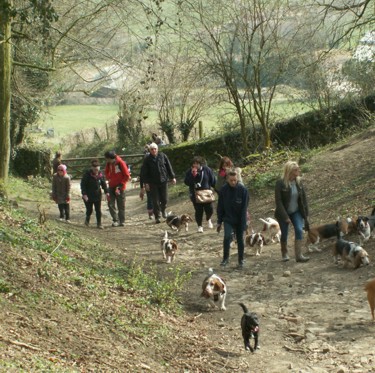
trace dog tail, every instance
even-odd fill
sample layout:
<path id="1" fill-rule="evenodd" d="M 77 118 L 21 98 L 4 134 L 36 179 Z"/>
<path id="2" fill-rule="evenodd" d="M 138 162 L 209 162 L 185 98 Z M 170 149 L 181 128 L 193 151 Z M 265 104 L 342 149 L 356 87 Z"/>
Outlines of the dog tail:
<path id="1" fill-rule="evenodd" d="M 239 303 L 239 304 L 242 308 L 244 312 L 244 313 L 248 313 L 248 309 L 243 303 Z"/>
<path id="2" fill-rule="evenodd" d="M 263 222 L 263 223 L 268 225 L 270 223 L 264 219 L 260 218 L 258 219 Z"/>
<path id="3" fill-rule="evenodd" d="M 166 231 L 165 230 L 164 239 L 168 239 L 168 232 Z"/>
<path id="4" fill-rule="evenodd" d="M 210 277 L 213 273 L 214 274 L 213 268 L 209 268 L 208 270 L 208 274 Z"/>

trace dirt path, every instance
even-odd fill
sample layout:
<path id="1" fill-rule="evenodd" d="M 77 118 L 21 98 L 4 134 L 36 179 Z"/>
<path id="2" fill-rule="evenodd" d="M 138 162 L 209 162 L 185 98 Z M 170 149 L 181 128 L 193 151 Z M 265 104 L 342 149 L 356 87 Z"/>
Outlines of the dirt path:
<path id="1" fill-rule="evenodd" d="M 231 371 L 248 372 L 366 372 L 375 371 L 374 325 L 370 321 L 370 314 L 363 286 L 367 279 L 374 277 L 374 261 L 358 270 L 346 269 L 333 264 L 331 253 L 332 240 L 322 244 L 322 252 L 310 254 L 311 260 L 306 264 L 296 263 L 293 259 L 286 263 L 280 262 L 280 250 L 277 244 L 265 246 L 261 256 L 256 257 L 246 248 L 244 271 L 236 270 L 236 250 L 232 250 L 231 264 L 225 269 L 219 268 L 222 252 L 222 235 L 206 228 L 203 234 L 197 233 L 195 223 L 191 223 L 189 231 L 173 235 L 181 247 L 173 266 L 181 266 L 192 273 L 191 281 L 186 286 L 182 300 L 185 311 L 196 321 L 190 325 L 199 334 L 202 329 L 207 342 L 207 349 L 198 356 L 195 350 L 190 359 L 202 359 L 210 363 L 204 371 L 227 372 Z M 128 257 L 160 265 L 162 270 L 168 268 L 161 255 L 160 240 L 166 230 L 170 231 L 164 221 L 158 225 L 148 219 L 145 204 L 138 199 L 139 189 L 127 191 L 126 214 L 127 218 L 125 228 L 111 228 L 108 211 L 104 217 L 105 231 L 89 228 L 90 232 L 112 245 Z M 356 154 L 358 160 L 358 140 L 346 148 L 347 153 L 332 151 L 329 157 L 314 159 L 310 164 L 317 169 L 307 174 L 306 179 L 313 189 L 310 194 L 314 196 L 313 221 L 331 222 L 334 216 L 349 210 L 350 201 L 329 201 L 330 188 L 336 188 L 348 181 L 351 173 L 359 166 L 354 163 L 347 165 L 347 157 Z M 200 298 L 201 284 L 210 266 L 226 279 L 228 286 L 227 311 L 209 310 L 204 300 Z M 237 302 L 242 302 L 259 315 L 261 321 L 260 348 L 254 355 L 244 351 L 239 324 L 242 312 Z M 259 217 L 273 216 L 273 195 L 261 200 L 251 199 L 250 206 L 254 228 L 260 228 Z M 89 231 L 83 225 L 84 212 L 77 196 L 72 209 L 73 229 Z M 183 195 L 179 200 L 171 201 L 168 209 L 178 214 L 187 213 L 193 216 L 193 207 Z M 375 196 L 363 195 L 359 185 L 355 193 L 359 195 L 357 202 L 353 200 L 351 205 L 366 206 Z M 375 249 L 375 240 L 370 240 L 365 247 L 373 260 Z M 374 131 L 363 140 L 374 149 Z M 324 159 L 328 173 L 322 175 L 318 164 Z M 319 210 L 316 200 L 320 200 L 324 210 Z M 375 167 L 368 161 L 373 176 Z M 339 184 L 330 183 L 329 180 L 339 180 Z M 209 368 L 214 360 L 216 369 Z M 318 180 L 317 175 L 322 176 L 322 180 Z M 326 183 L 320 191 L 322 183 Z"/>

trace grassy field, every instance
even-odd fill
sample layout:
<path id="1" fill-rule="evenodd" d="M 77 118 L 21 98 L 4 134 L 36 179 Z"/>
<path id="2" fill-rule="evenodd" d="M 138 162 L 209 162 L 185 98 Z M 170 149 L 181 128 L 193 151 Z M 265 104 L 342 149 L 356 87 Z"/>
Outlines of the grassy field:
<path id="1" fill-rule="evenodd" d="M 52 148 L 61 148 L 64 144 L 64 138 L 68 135 L 87 129 L 94 128 L 100 129 L 107 125 L 111 125 L 117 120 L 118 110 L 118 105 L 62 105 L 50 107 L 48 112 L 38 126 L 43 130 L 37 133 L 31 133 L 30 136 L 40 143 Z M 209 135 L 215 132 L 222 127 L 224 123 L 229 123 L 233 121 L 233 108 L 228 103 L 224 106 L 212 108 L 202 119 L 205 135 Z M 273 115 L 276 121 L 278 121 L 298 115 L 310 109 L 308 106 L 297 102 L 289 102 L 286 100 L 275 100 L 273 106 Z M 144 128 L 145 133 L 150 132 L 158 131 L 157 118 L 157 111 L 148 112 L 148 117 L 145 123 Z M 54 137 L 49 137 L 45 136 L 48 129 L 54 129 Z M 192 131 L 192 137 L 198 137 L 198 123 L 196 129 Z"/>
<path id="2" fill-rule="evenodd" d="M 100 128 L 105 126 L 105 124 L 112 124 L 117 119 L 118 109 L 118 105 L 62 105 L 60 106 L 54 106 L 49 108 L 49 114 L 47 114 L 40 126 L 45 130 L 53 128 L 56 136 L 61 136 L 82 130 L 88 128 Z"/>

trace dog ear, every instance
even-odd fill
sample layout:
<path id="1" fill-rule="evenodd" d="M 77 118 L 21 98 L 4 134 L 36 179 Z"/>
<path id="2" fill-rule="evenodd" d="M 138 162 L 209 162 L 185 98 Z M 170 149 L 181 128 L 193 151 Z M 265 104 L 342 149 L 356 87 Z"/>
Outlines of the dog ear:
<path id="1" fill-rule="evenodd" d="M 226 293 L 225 292 L 224 287 L 224 283 L 220 282 L 222 281 L 216 280 L 215 281 L 214 286 L 214 290 L 220 292 L 222 294 Z"/>
<path id="2" fill-rule="evenodd" d="M 171 244 L 172 242 L 172 250 L 173 248 L 176 252 L 178 250 L 178 246 L 176 242 L 177 241 L 172 240 Z"/>

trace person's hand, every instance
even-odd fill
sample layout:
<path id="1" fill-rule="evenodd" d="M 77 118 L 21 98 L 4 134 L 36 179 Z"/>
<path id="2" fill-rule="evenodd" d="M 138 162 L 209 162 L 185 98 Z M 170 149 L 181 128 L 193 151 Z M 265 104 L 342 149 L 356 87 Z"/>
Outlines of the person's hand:
<path id="1" fill-rule="evenodd" d="M 216 230 L 218 232 L 216 233 L 220 233 L 222 225 L 221 224 L 217 224 Z"/>
<path id="2" fill-rule="evenodd" d="M 143 200 L 144 199 L 145 189 L 143 188 L 141 188 L 139 195 L 140 199 Z"/>
<path id="3" fill-rule="evenodd" d="M 82 198 L 86 203 L 88 200 L 88 196 L 87 195 L 83 195 Z"/>
<path id="4" fill-rule="evenodd" d="M 66 203 L 70 203 L 70 197 L 67 197 L 66 199 Z"/>
<path id="5" fill-rule="evenodd" d="M 174 177 L 172 180 L 172 184 L 175 185 L 176 185 L 176 180 Z"/>
<path id="6" fill-rule="evenodd" d="M 110 201 L 110 194 L 108 193 L 106 193 L 106 198 L 109 203 Z"/>
<path id="7" fill-rule="evenodd" d="M 149 184 L 145 184 L 145 189 L 148 193 L 150 191 L 150 187 Z"/>
<path id="8" fill-rule="evenodd" d="M 118 197 L 121 193 L 121 191 L 119 187 L 117 188 L 116 189 L 115 193 Z"/>

